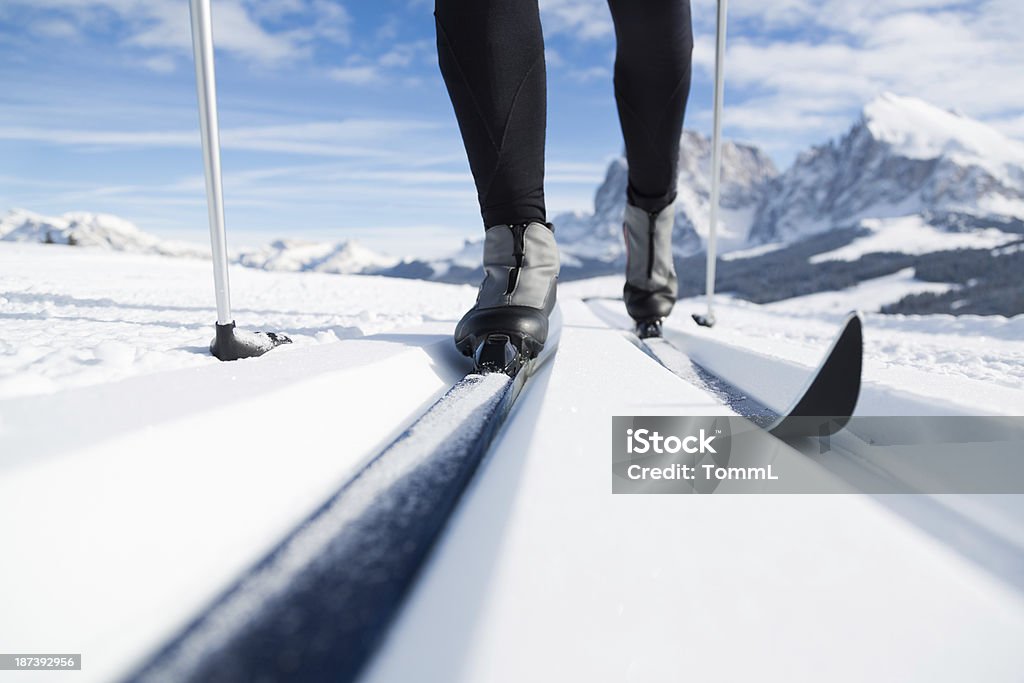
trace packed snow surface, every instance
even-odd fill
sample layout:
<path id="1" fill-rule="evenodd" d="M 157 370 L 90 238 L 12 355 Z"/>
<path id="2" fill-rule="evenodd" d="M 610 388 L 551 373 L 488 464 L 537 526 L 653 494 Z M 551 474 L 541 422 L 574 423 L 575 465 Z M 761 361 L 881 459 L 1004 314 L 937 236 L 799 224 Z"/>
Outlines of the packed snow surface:
<path id="1" fill-rule="evenodd" d="M 0 314 L 4 330 L 0 338 L 0 397 L 11 397 L 115 380 L 143 373 L 217 363 L 207 352 L 214 321 L 212 273 L 210 262 L 88 250 L 55 245 L 0 243 Z M 234 313 L 239 328 L 285 331 L 299 347 L 357 337 L 434 320 L 455 321 L 475 299 L 475 288 L 365 276 L 356 277 L 310 273 L 274 273 L 233 266 L 230 272 Z"/>
<path id="2" fill-rule="evenodd" d="M 220 364 L 206 353 L 214 319 L 210 262 L 6 241 L 0 246 L 0 531 L 12 550 L 0 565 L 0 641 L 12 652 L 81 652 L 87 664 L 76 680 L 114 680 L 146 658 L 403 430 L 467 369 L 449 339 L 454 323 L 475 298 L 474 288 L 387 278 L 232 269 L 232 294 L 241 328 L 287 331 L 296 341 L 259 359 Z M 528 384 L 366 680 L 370 681 L 669 680 L 681 673 L 742 680 L 784 670 L 790 680 L 862 680 L 881 670 L 899 680 L 1016 680 L 1024 606 L 1020 590 L 931 534 L 865 496 L 611 496 L 607 451 L 612 414 L 714 414 L 726 410 L 716 398 L 657 366 L 579 297 L 621 294 L 621 277 L 566 284 L 559 293 L 566 321 L 559 351 Z M 1022 414 L 1024 404 L 1024 318 L 866 315 L 865 412 L 897 405 L 936 412 Z M 801 307 L 761 306 L 722 299 L 714 330 L 697 329 L 688 319 L 704 302 L 683 300 L 668 325 L 726 358 L 729 347 L 753 348 L 760 359 L 807 367 L 815 362 L 846 306 L 898 297 L 914 282 L 905 273 L 834 300 L 805 298 Z M 992 524 L 1020 530 L 1019 505 Z M 15 680 L 65 680 L 67 675 L 35 673 Z"/>

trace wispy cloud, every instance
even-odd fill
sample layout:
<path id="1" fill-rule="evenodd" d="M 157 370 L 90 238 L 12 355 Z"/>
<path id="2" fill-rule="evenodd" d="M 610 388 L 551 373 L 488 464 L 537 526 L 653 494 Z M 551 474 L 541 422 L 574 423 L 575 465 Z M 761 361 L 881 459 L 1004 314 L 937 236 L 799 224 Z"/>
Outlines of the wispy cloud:
<path id="1" fill-rule="evenodd" d="M 606 38 L 613 35 L 613 27 L 605 0 L 542 0 L 540 4 L 545 30 L 550 34 L 568 34 L 578 39 L 586 41 Z"/>
<path id="2" fill-rule="evenodd" d="M 221 131 L 222 148 L 319 156 L 352 157 L 401 157 L 401 151 L 390 147 L 369 145 L 367 141 L 380 140 L 393 141 L 405 135 L 438 129 L 438 123 L 409 120 L 349 119 L 344 121 L 311 122 L 269 126 L 226 128 Z M 84 130 L 21 126 L 0 126 L 0 140 L 29 141 L 82 148 L 195 148 L 199 143 L 198 130 L 113 131 L 107 130 Z"/>
<path id="3" fill-rule="evenodd" d="M 310 57 L 315 44 L 320 41 L 343 45 L 349 44 L 351 18 L 343 5 L 325 0 L 279 0 L 275 2 L 255 2 L 240 0 L 219 0 L 211 7 L 217 50 L 264 65 L 277 64 Z M 36 30 L 52 36 L 77 34 L 81 30 L 113 35 L 122 45 L 152 51 L 185 54 L 190 50 L 189 5 L 182 0 L 6 0 L 7 6 L 38 17 L 31 25 Z"/>
<path id="4" fill-rule="evenodd" d="M 330 69 L 328 73 L 331 78 L 336 81 L 353 85 L 365 85 L 377 83 L 381 83 L 384 79 L 382 71 L 376 65 L 370 64 L 366 64 L 358 66 L 347 66 Z"/>
<path id="5" fill-rule="evenodd" d="M 287 224 L 300 212 L 303 227 L 443 224 L 474 230 L 480 227 L 474 189 L 454 116 L 437 69 L 430 0 L 397 0 L 374 3 L 351 0 L 217 0 L 213 2 L 229 214 L 249 225 Z M 137 220 L 205 226 L 190 49 L 188 3 L 184 0 L 0 0 L 0 73 L 5 97 L 0 123 L 0 201 L 54 213 L 78 208 L 120 213 Z M 737 1 L 730 3 L 725 132 L 766 148 L 782 166 L 801 148 L 844 131 L 865 101 L 885 90 L 916 96 L 987 121 L 1012 135 L 1024 136 L 1024 42 L 1018 38 L 1024 15 L 1022 0 L 890 0 L 881 4 L 838 0 Z M 541 0 L 552 96 L 549 102 L 547 189 L 550 211 L 586 206 L 604 174 L 606 158 L 622 146 L 609 77 L 616 44 L 607 0 Z M 708 129 L 716 0 L 692 0 L 695 28 L 694 89 L 686 119 L 689 126 Z"/>

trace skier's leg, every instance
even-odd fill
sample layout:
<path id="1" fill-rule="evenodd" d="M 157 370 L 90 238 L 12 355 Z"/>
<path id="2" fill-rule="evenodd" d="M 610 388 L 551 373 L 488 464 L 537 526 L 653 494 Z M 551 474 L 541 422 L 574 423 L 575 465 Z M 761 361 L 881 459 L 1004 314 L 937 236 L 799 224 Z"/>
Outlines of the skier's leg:
<path id="1" fill-rule="evenodd" d="M 435 11 L 439 64 L 453 104 L 474 178 L 485 226 L 484 275 L 476 303 L 455 328 L 455 345 L 467 355 L 475 355 L 488 338 L 507 337 L 514 353 L 527 357 L 536 356 L 547 339 L 548 318 L 554 306 L 559 260 L 551 225 L 546 224 L 543 186 L 546 113 L 546 92 L 543 42 L 537 0 L 436 0 Z"/>
<path id="2" fill-rule="evenodd" d="M 543 40 L 537 0 L 435 0 L 435 14 L 439 65 L 455 111 L 476 185 L 485 227 L 534 221 L 542 223 L 546 220 L 543 186 L 546 113 L 546 81 Z"/>
<path id="3" fill-rule="evenodd" d="M 657 322 L 671 312 L 677 293 L 677 284 L 672 257 L 671 236 L 674 220 L 679 144 L 690 85 L 691 59 L 693 44 L 689 0 L 608 0 L 615 26 L 617 48 L 614 79 L 616 100 L 625 143 L 629 172 L 624 228 L 627 242 L 627 279 L 624 296 L 628 312 L 639 322 Z"/>

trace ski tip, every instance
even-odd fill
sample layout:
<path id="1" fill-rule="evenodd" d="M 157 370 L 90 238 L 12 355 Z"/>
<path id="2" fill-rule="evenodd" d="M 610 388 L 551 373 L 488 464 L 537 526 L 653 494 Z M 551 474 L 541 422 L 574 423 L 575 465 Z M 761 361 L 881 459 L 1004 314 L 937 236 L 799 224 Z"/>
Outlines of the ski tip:
<path id="1" fill-rule="evenodd" d="M 713 327 L 716 321 L 714 315 L 710 313 L 706 314 L 701 314 L 695 313 L 691 315 L 692 319 L 700 326 L 711 328 Z"/>
<path id="2" fill-rule="evenodd" d="M 832 351 L 835 347 L 845 343 L 850 349 L 858 349 L 857 356 L 862 356 L 863 348 L 863 318 L 861 312 L 856 310 L 850 312 L 844 321 L 843 327 L 839 337 L 833 345 Z"/>
<path id="3" fill-rule="evenodd" d="M 863 327 L 863 313 L 859 310 L 855 309 L 848 312 L 844 319 L 844 327 L 847 327 L 851 325 L 855 325 L 859 327 Z"/>
<path id="4" fill-rule="evenodd" d="M 782 419 L 768 430 L 781 438 L 831 435 L 846 426 L 854 412 L 860 397 L 863 363 L 863 348 L 862 319 L 859 312 L 854 311 L 847 316 L 840 332 L 833 342 L 815 375 L 796 404 L 790 408 Z"/>

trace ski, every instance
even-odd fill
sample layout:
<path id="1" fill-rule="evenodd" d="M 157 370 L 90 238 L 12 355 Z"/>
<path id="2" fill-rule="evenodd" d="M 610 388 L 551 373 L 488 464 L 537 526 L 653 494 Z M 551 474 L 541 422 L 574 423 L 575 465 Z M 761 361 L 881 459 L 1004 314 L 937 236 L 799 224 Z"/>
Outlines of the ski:
<path id="1" fill-rule="evenodd" d="M 692 359 L 683 351 L 662 336 L 647 334 L 648 328 L 627 333 L 633 343 L 668 370 L 689 382 L 710 391 L 738 414 L 750 420 L 775 436 L 786 439 L 810 436 L 827 436 L 840 430 L 847 424 L 856 406 L 860 390 L 863 355 L 862 320 L 858 312 L 852 312 L 845 319 L 819 364 L 810 374 L 802 389 L 782 412 L 774 410 Z M 599 308 L 592 307 L 601 317 L 607 318 Z"/>
<path id="2" fill-rule="evenodd" d="M 403 433 L 364 466 L 325 503 L 127 679 L 146 681 L 355 680 L 379 643 L 479 465 L 529 379 L 555 354 L 561 330 L 560 312 L 555 308 L 547 342 L 538 357 L 509 359 L 509 371 L 477 372 L 481 360 L 490 365 L 500 350 L 497 339 L 476 358 L 477 366 L 456 383 Z"/>

